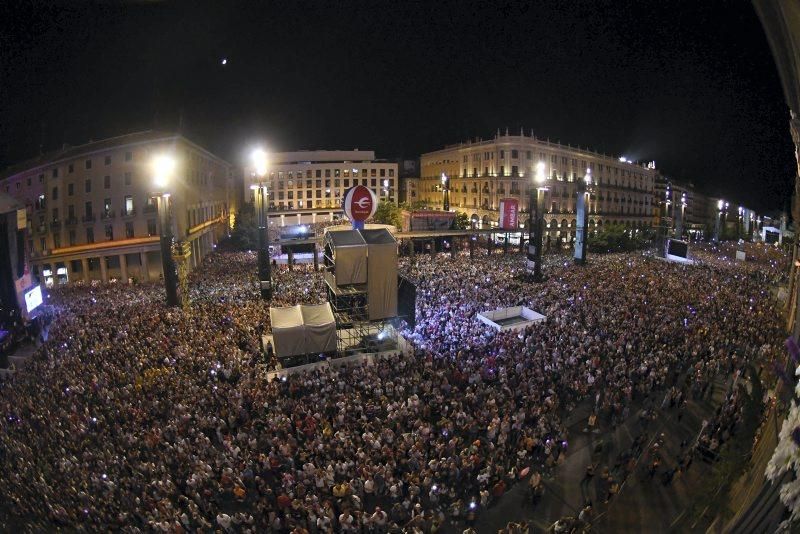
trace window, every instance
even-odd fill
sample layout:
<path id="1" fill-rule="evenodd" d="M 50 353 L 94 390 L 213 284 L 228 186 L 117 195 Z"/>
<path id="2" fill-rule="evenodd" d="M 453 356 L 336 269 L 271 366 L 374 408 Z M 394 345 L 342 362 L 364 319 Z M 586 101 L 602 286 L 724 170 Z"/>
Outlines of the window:
<path id="1" fill-rule="evenodd" d="M 128 151 L 125 154 L 125 161 L 128 162 L 132 161 L 132 152 Z"/>
<path id="2" fill-rule="evenodd" d="M 86 170 L 90 170 L 92 167 L 92 161 L 93 160 L 89 159 L 85 161 L 85 168 Z"/>
<path id="3" fill-rule="evenodd" d="M 72 230 L 69 230 L 68 235 L 69 246 L 75 246 L 76 242 L 76 233 L 74 229 L 70 229 Z"/>
<path id="4" fill-rule="evenodd" d="M 517 159 L 518 157 L 518 150 L 513 150 L 512 149 L 511 154 L 512 159 Z"/>
<path id="5" fill-rule="evenodd" d="M 154 219 L 148 219 L 147 222 L 147 228 L 148 236 L 155 236 L 157 233 L 157 229 L 156 220 Z"/>
<path id="6" fill-rule="evenodd" d="M 52 199 L 54 200 L 58 200 L 58 187 L 53 187 L 52 190 Z"/>
<path id="7" fill-rule="evenodd" d="M 39 174 L 38 179 L 39 183 L 42 183 L 43 182 L 44 174 Z"/>
<path id="8" fill-rule="evenodd" d="M 56 249 L 61 247 L 61 244 L 60 233 L 54 233 L 53 236 L 54 248 L 56 248 Z"/>
<path id="9" fill-rule="evenodd" d="M 46 248 L 46 241 L 44 237 L 41 237 L 40 240 L 39 245 L 40 243 L 40 250 L 45 250 Z"/>
<path id="10" fill-rule="evenodd" d="M 344 179 L 344 187 L 346 188 L 350 187 L 350 180 L 348 179 Z M 354 180 L 354 183 L 357 183 L 357 180 Z"/>
<path id="11" fill-rule="evenodd" d="M 318 168 L 315 172 L 315 177 L 320 179 L 322 171 L 319 169 Z"/>
<path id="12" fill-rule="evenodd" d="M 53 178 L 57 178 L 58 176 L 58 170 L 59 169 L 56 168 L 52 169 L 52 176 Z"/>
<path id="13" fill-rule="evenodd" d="M 31 185 L 31 178 L 29 175 L 26 180 L 26 185 L 29 186 Z"/>
<path id="14" fill-rule="evenodd" d="M 105 200 L 104 198 L 104 213 L 107 214 L 111 211 L 112 207 L 112 203 L 110 198 L 106 198 Z"/>
<path id="15" fill-rule="evenodd" d="M 111 163 L 111 156 L 105 156 L 104 161 L 105 165 L 110 165 Z"/>
<path id="16" fill-rule="evenodd" d="M 500 166 L 500 171 L 499 175 L 501 176 L 505 176 L 505 171 L 504 166 Z"/>
<path id="17" fill-rule="evenodd" d="M 58 208 L 53 208 L 52 211 L 52 221 L 54 222 L 58 222 L 59 218 L 59 212 Z"/>
<path id="18" fill-rule="evenodd" d="M 372 188 L 376 187 L 377 183 L 377 179 L 374 178 L 370 180 L 370 184 Z"/>
<path id="19" fill-rule="evenodd" d="M 74 172 L 74 164 L 70 163 L 68 166 L 68 173 L 70 173 L 70 174 Z"/>
<path id="20" fill-rule="evenodd" d="M 68 208 L 68 220 L 74 220 L 75 218 L 75 214 L 74 205 L 69 205 Z"/>
<path id="21" fill-rule="evenodd" d="M 89 227 L 87 228 L 86 229 L 86 241 L 89 245 L 90 244 L 94 243 L 94 234 L 93 227 Z"/>
<path id="22" fill-rule="evenodd" d="M 104 189 L 110 189 L 111 185 L 111 177 L 107 175 L 105 176 L 104 177 Z"/>
<path id="23" fill-rule="evenodd" d="M 526 153 L 526 156 L 528 160 L 532 159 L 532 151 L 528 150 Z"/>
<path id="24" fill-rule="evenodd" d="M 341 175 L 341 170 L 339 169 L 335 169 L 334 172 L 334 177 L 340 177 Z"/>
<path id="25" fill-rule="evenodd" d="M 92 202 L 90 201 L 85 203 L 85 219 L 90 221 L 93 217 Z"/>
<path id="26" fill-rule="evenodd" d="M 372 177 L 376 177 L 377 175 L 377 169 L 373 168 L 371 168 L 370 171 L 370 176 Z"/>
<path id="27" fill-rule="evenodd" d="M 315 183 L 315 187 L 317 188 L 321 188 L 322 186 L 322 181 L 320 180 L 316 180 Z M 326 180 L 326 181 L 328 184 L 329 185 L 330 180 Z"/>
<path id="28" fill-rule="evenodd" d="M 385 177 L 386 175 L 386 169 L 381 167 L 379 175 L 381 177 Z"/>
<path id="29" fill-rule="evenodd" d="M 132 221 L 129 221 L 125 223 L 125 232 L 126 238 L 133 238 L 134 236 L 134 225 Z"/>
<path id="30" fill-rule="evenodd" d="M 518 176 L 519 172 L 518 171 L 518 166 L 514 165 L 513 167 L 512 165 L 512 170 L 511 172 L 512 176 Z"/>
<path id="31" fill-rule="evenodd" d="M 504 150 L 500 150 L 500 156 L 499 156 L 502 160 L 505 156 L 505 152 Z"/>
<path id="32" fill-rule="evenodd" d="M 69 183 L 67 186 L 68 190 L 68 196 L 73 196 L 74 194 L 74 185 L 73 183 Z"/>
<path id="33" fill-rule="evenodd" d="M 85 182 L 85 193 L 91 193 L 92 188 L 91 179 L 86 179 Z"/>
<path id="34" fill-rule="evenodd" d="M 362 178 L 367 176 L 367 170 L 366 168 L 362 168 L 361 170 L 361 174 Z"/>
<path id="35" fill-rule="evenodd" d="M 130 215 L 134 213 L 134 208 L 133 197 L 130 195 L 126 195 L 124 199 L 124 205 L 125 213 L 126 215 Z"/>
<path id="36" fill-rule="evenodd" d="M 331 170 L 329 169 L 325 169 L 325 177 L 331 177 Z"/>
<path id="37" fill-rule="evenodd" d="M 114 239 L 113 230 L 113 225 L 106 225 L 105 228 L 105 235 L 107 240 L 112 240 Z"/>

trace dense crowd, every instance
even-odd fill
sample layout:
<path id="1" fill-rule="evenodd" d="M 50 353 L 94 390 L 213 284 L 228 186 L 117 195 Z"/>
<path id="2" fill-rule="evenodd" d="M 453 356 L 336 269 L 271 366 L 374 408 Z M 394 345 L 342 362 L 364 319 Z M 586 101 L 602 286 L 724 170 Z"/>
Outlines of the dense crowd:
<path id="1" fill-rule="evenodd" d="M 581 402 L 590 402 L 597 417 L 619 422 L 634 401 L 673 387 L 679 373 L 688 377 L 688 387 L 703 388 L 719 372 L 740 372 L 748 362 L 776 355 L 781 341 L 779 314 L 764 283 L 778 276 L 786 260 L 770 250 L 746 263 L 735 263 L 710 251 L 694 266 L 678 266 L 639 255 L 594 256 L 588 268 L 576 268 L 563 258 L 548 258 L 546 283 L 533 285 L 525 280 L 519 255 L 415 257 L 401 260 L 401 270 L 417 283 L 417 324 L 405 333 L 416 349 L 411 353 L 366 364 L 318 369 L 270 381 L 260 364 L 260 336 L 269 330 L 269 311 L 257 297 L 254 254 L 212 254 L 190 278 L 190 307 L 166 310 L 161 287 L 153 284 L 54 289 L 50 302 L 58 312 L 49 337 L 28 368 L 0 388 L 0 463 L 0 506 L 19 524 L 45 529 L 55 525 L 96 530 L 332 532 L 438 531 L 455 524 L 465 529 L 523 475 L 561 462 L 570 449 L 564 415 Z M 324 301 L 321 275 L 301 266 L 275 269 L 275 305 Z M 518 333 L 499 333 L 474 319 L 478 311 L 521 303 L 546 315 L 546 322 Z"/>

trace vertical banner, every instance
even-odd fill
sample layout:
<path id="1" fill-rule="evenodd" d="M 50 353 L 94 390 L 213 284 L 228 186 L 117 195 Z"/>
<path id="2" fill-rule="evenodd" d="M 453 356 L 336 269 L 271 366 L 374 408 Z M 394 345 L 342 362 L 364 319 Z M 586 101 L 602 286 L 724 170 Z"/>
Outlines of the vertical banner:
<path id="1" fill-rule="evenodd" d="M 500 199 L 500 205 L 499 228 L 505 230 L 519 231 L 518 218 L 519 201 L 516 199 L 508 198 Z"/>

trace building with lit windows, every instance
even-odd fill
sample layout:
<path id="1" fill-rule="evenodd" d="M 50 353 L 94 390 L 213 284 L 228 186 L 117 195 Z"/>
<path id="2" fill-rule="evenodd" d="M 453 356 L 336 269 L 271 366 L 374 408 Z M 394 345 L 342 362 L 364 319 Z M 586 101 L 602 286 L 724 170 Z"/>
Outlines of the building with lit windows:
<path id="1" fill-rule="evenodd" d="M 468 141 L 423 154 L 420 165 L 419 197 L 430 205 L 441 207 L 443 203 L 442 172 L 450 178 L 450 210 L 465 211 L 478 226 L 497 224 L 499 201 L 504 198 L 518 199 L 521 211 L 528 211 L 529 198 L 537 163 L 544 162 L 547 188 L 544 199 L 546 236 L 552 239 L 568 240 L 575 236 L 577 181 L 591 173 L 592 188 L 588 205 L 590 231 L 609 224 L 620 224 L 632 230 L 640 230 L 653 226 L 655 164 L 643 165 L 580 148 L 562 145 L 532 136 L 502 134 L 498 133 L 493 139 Z M 527 224 L 527 217 L 520 217 L 520 224 Z"/>
<path id="2" fill-rule="evenodd" d="M 144 281 L 158 278 L 162 275 L 158 222 L 151 165 L 154 155 L 169 154 L 176 159 L 175 176 L 167 188 L 170 194 L 175 237 L 189 254 L 187 262 L 189 268 L 196 266 L 222 236 L 227 235 L 237 204 L 237 189 L 231 167 L 228 163 L 178 134 L 152 131 L 147 131 L 120 136 L 73 147 L 66 145 L 61 149 L 13 166 L 0 173 L 0 188 L 26 206 L 28 222 L 28 249 L 33 273 L 48 285 L 80 280 L 84 281 L 117 279 L 123 281 L 133 278 Z"/>
<path id="3" fill-rule="evenodd" d="M 376 159 L 374 151 L 353 150 L 349 151 L 330 150 L 269 153 L 268 173 L 265 179 L 268 187 L 270 225 L 282 226 L 330 221 L 342 218 L 342 199 L 346 190 L 356 185 L 363 185 L 370 188 L 380 200 L 389 200 L 396 203 L 399 195 L 398 183 L 398 163 Z M 246 165 L 244 169 L 246 198 L 252 202 L 254 193 L 250 186 L 259 182 L 252 167 Z"/>

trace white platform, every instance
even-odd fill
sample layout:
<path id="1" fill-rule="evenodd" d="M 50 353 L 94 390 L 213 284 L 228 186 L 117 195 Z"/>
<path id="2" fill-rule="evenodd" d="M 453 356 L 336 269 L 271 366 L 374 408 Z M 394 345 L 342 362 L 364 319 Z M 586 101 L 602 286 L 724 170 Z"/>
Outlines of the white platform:
<path id="1" fill-rule="evenodd" d="M 499 331 L 513 331 L 522 330 L 531 325 L 542 322 L 547 318 L 545 316 L 524 306 L 516 306 L 477 313 L 477 318 L 484 323 L 493 328 Z"/>

